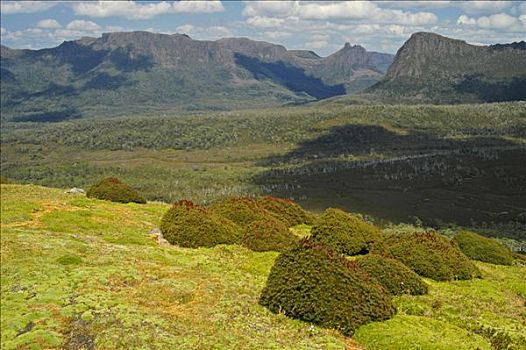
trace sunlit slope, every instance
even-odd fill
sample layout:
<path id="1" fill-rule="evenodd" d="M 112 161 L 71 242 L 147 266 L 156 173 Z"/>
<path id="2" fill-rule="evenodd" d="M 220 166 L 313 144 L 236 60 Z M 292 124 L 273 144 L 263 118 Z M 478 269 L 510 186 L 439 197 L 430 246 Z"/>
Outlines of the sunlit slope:
<path id="1" fill-rule="evenodd" d="M 399 314 L 387 322 L 369 324 L 360 328 L 352 340 L 337 333 L 271 313 L 256 303 L 277 253 L 256 253 L 239 246 L 219 246 L 209 249 L 186 249 L 158 244 L 148 231 L 157 226 L 168 205 L 160 203 L 136 204 L 120 204 L 88 199 L 81 195 L 67 195 L 61 190 L 29 185 L 1 185 L 1 191 L 1 264 L 1 335 L 2 349 L 44 349 L 55 348 L 78 349 L 132 349 L 363 349 L 491 349 L 490 341 L 517 350 L 526 339 L 525 314 L 526 286 L 522 279 L 526 272 L 526 267 L 514 266 L 507 267 L 478 263 L 484 279 L 449 283 L 426 280 L 431 286 L 429 295 L 416 297 L 406 296 L 395 298 Z"/>

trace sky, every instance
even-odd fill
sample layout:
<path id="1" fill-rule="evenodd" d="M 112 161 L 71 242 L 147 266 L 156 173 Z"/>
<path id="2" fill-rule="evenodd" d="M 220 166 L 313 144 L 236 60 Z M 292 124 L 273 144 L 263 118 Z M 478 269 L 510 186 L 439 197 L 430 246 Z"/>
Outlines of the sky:
<path id="1" fill-rule="evenodd" d="M 169 34 L 183 33 L 199 40 L 214 40 L 225 37 L 241 37 L 281 44 L 290 49 L 309 49 L 324 57 L 338 50 L 347 42 L 364 46 L 369 51 L 393 53 L 415 32 L 428 31 L 480 45 L 526 40 L 526 1 L 311 1 L 192 1 L 188 0 L 174 1 L 2 1 L 0 3 L 1 29 L 1 43 L 7 47 L 37 49 L 56 46 L 67 40 L 74 40 L 86 36 L 97 37 L 106 32 L 142 30 Z"/>

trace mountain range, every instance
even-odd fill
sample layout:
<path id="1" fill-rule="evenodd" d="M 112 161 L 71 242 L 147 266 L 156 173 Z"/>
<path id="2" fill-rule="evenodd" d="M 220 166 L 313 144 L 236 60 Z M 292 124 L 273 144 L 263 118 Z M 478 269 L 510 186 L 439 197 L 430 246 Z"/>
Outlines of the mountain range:
<path id="1" fill-rule="evenodd" d="M 302 103 L 344 94 L 371 86 L 382 78 L 393 59 L 393 55 L 367 51 L 361 46 L 346 44 L 342 49 L 327 57 L 321 57 L 311 51 L 289 50 L 282 46 L 243 38 L 228 38 L 215 41 L 200 41 L 181 34 L 166 35 L 147 32 L 128 32 L 124 33 L 107 33 L 98 38 L 85 37 L 74 41 L 67 41 L 57 47 L 39 50 L 16 50 L 1 46 L 2 103 L 6 117 L 22 120 L 62 119 L 85 115 L 115 114 L 166 109 L 193 111 Z"/>
<path id="2" fill-rule="evenodd" d="M 414 101 L 446 103 L 521 100 L 526 99 L 526 42 L 485 46 L 477 46 L 431 33 L 416 33 L 393 55 L 368 51 L 361 46 L 347 43 L 338 51 L 324 58 L 308 50 L 287 50 L 284 46 L 242 38 L 227 38 L 214 41 L 199 41 L 182 34 L 169 35 L 146 32 L 104 33 L 100 38 L 86 37 L 72 41 L 67 41 L 56 47 L 38 50 L 22 50 L 1 46 L 1 84 L 2 119 L 20 121 L 55 121 L 80 117 L 134 114 L 158 114 L 168 110 L 185 111 L 223 110 L 305 103 L 335 96 L 358 93 L 382 101 Z"/>

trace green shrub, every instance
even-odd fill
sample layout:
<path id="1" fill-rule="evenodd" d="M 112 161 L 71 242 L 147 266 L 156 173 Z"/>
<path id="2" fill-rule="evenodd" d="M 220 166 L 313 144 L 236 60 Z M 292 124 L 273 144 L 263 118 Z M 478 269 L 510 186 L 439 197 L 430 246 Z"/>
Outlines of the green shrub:
<path id="1" fill-rule="evenodd" d="M 450 241 L 446 238 L 434 232 L 414 232 L 411 233 L 387 236 L 383 243 L 387 254 L 399 260 L 406 265 L 414 270 L 419 275 L 441 281 L 458 279 L 462 280 L 480 276 L 480 272 L 476 266 L 463 254 L 455 243 Z"/>
<path id="2" fill-rule="evenodd" d="M 216 214 L 203 207 L 196 205 L 189 201 L 184 200 L 176 203 L 165 213 L 161 221 L 160 229 L 164 237 L 168 242 L 184 247 L 196 248 L 197 247 L 210 247 L 219 244 L 232 244 L 239 243 L 241 231 L 239 227 L 231 221 Z"/>
<path id="3" fill-rule="evenodd" d="M 258 203 L 265 209 L 276 215 L 289 227 L 301 224 L 312 224 L 315 218 L 314 215 L 305 210 L 298 204 L 291 200 L 270 196 L 266 196 L 258 199 Z"/>
<path id="4" fill-rule="evenodd" d="M 260 204 L 256 198 L 246 197 L 234 197 L 217 203 L 211 206 L 211 210 L 220 215 L 228 219 L 244 228 L 251 223 L 255 221 L 274 219 L 280 219 L 274 214 L 267 210 Z"/>
<path id="5" fill-rule="evenodd" d="M 428 290 L 427 284 L 412 270 L 397 260 L 373 254 L 369 254 L 356 260 L 356 263 L 365 271 L 373 277 L 393 295 L 405 294 L 418 295 L 426 294 Z"/>
<path id="6" fill-rule="evenodd" d="M 146 201 L 136 190 L 125 184 L 118 179 L 109 177 L 111 178 L 106 178 L 91 187 L 87 192 L 87 197 L 94 198 L 116 202 L 125 203 L 131 202 L 144 204 Z"/>
<path id="7" fill-rule="evenodd" d="M 359 326 L 372 321 L 383 321 L 394 315 L 396 310 L 392 303 L 389 293 L 369 275 L 363 271 L 354 263 L 343 258 L 333 251 L 308 239 L 304 239 L 294 248 L 280 254 L 270 272 L 266 285 L 262 291 L 259 303 L 275 313 L 283 313 L 289 317 L 317 324 L 324 327 L 338 329 L 344 334 L 350 336 Z"/>
<path id="8" fill-rule="evenodd" d="M 296 244 L 299 239 L 289 231 L 288 227 L 281 221 L 274 219 L 268 219 L 251 222 L 245 229 L 244 235 L 241 242 L 244 246 L 254 251 L 283 251 L 291 248 Z"/>
<path id="9" fill-rule="evenodd" d="M 485 237 L 469 231 L 462 231 L 453 237 L 453 241 L 457 243 L 461 251 L 466 255 L 472 259 L 495 264 L 506 265 L 511 265 L 513 262 L 513 254 L 509 249 L 493 239 Z"/>
<path id="10" fill-rule="evenodd" d="M 323 214 L 315 223 L 311 231 L 311 236 L 314 241 L 327 246 L 339 253 L 349 255 L 365 254 L 369 252 L 374 244 L 382 241 L 382 236 L 379 229 L 356 216 L 350 214 L 338 209 L 328 208 Z"/>

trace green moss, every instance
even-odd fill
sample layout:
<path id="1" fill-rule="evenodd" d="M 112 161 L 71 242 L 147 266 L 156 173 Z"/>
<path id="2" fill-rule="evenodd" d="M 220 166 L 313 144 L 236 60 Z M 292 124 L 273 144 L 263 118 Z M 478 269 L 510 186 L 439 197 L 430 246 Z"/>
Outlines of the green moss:
<path id="1" fill-rule="evenodd" d="M 339 253 L 349 255 L 365 254 L 370 251 L 374 243 L 380 242 L 383 239 L 379 229 L 356 216 L 346 213 L 340 209 L 328 208 L 323 214 L 315 223 L 311 231 L 311 236 L 313 240 L 329 247 Z"/>
<path id="2" fill-rule="evenodd" d="M 397 259 L 415 271 L 419 275 L 441 281 L 458 279 L 462 280 L 469 279 L 480 276 L 480 272 L 476 266 L 460 251 L 457 245 L 446 238 L 434 232 L 414 232 L 411 233 L 395 235 L 389 235 L 384 241 L 383 249 L 386 249 L 387 254 Z"/>
<path id="3" fill-rule="evenodd" d="M 381 321 L 389 318 L 395 313 L 395 309 L 386 290 L 356 265 L 340 257 L 334 252 L 309 240 L 302 240 L 297 247 L 281 254 L 276 261 L 270 272 L 266 285 L 261 294 L 260 303 L 274 313 L 283 313 L 287 316 L 320 325 L 324 327 L 339 329 L 343 334 L 350 335 L 361 325 L 373 321 Z"/>
<path id="4" fill-rule="evenodd" d="M 77 265 L 82 263 L 82 259 L 78 256 L 72 255 L 64 255 L 57 259 L 57 262 L 62 265 Z"/>
<path id="5" fill-rule="evenodd" d="M 457 243 L 460 249 L 464 254 L 473 259 L 494 264 L 507 265 L 511 265 L 514 261 L 512 253 L 509 249 L 493 239 L 485 237 L 469 231 L 460 231 L 452 240 Z"/>
<path id="6" fill-rule="evenodd" d="M 472 333 L 460 328 L 447 323 L 425 317 L 411 316 L 405 316 L 399 315 L 388 321 L 371 323 L 358 329 L 354 338 L 367 347 L 368 350 L 382 350 L 386 349 L 395 350 L 471 350 L 475 349 L 486 350 L 491 350 L 490 344 L 480 336 Z"/>
<path id="7" fill-rule="evenodd" d="M 266 196 L 258 199 L 258 203 L 265 209 L 273 213 L 289 227 L 302 224 L 312 224 L 315 219 L 314 215 L 310 213 L 293 201 L 286 199 L 270 196 Z"/>
<path id="8" fill-rule="evenodd" d="M 100 181 L 96 184 L 91 187 L 87 192 L 87 197 L 94 198 L 116 202 L 127 203 L 131 202 L 144 204 L 146 201 L 136 190 L 127 185 L 123 183 L 118 179 L 109 177 L 111 178 L 106 178 Z"/>
<path id="9" fill-rule="evenodd" d="M 239 243 L 241 232 L 240 228 L 235 224 L 229 220 L 205 208 L 184 200 L 176 203 L 165 213 L 162 219 L 160 228 L 165 239 L 174 244 L 184 247 L 196 248 L 197 247 L 210 247 L 219 244 L 230 244 Z"/>
<path id="10" fill-rule="evenodd" d="M 395 295 L 400 294 L 406 294 L 419 295 L 426 294 L 428 290 L 427 284 L 412 270 L 397 260 L 384 257 L 377 255 L 369 254 L 356 260 L 356 263 L 365 271 L 373 277 L 391 293 Z"/>
<path id="11" fill-rule="evenodd" d="M 299 238 L 289 231 L 286 225 L 280 221 L 275 219 L 255 221 L 249 224 L 244 230 L 244 234 L 241 243 L 246 247 L 254 251 L 283 251 L 292 248 L 297 242 Z"/>

